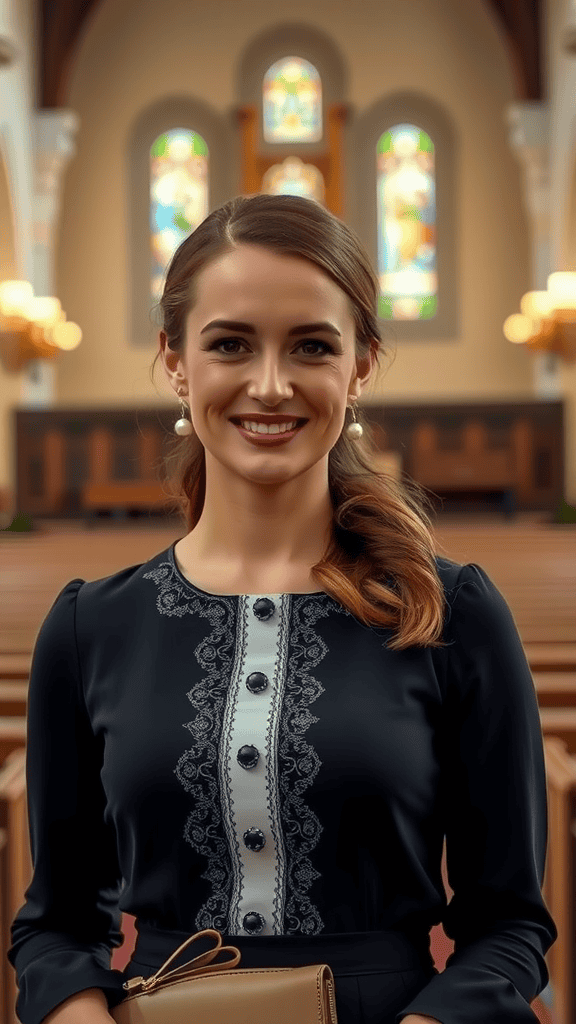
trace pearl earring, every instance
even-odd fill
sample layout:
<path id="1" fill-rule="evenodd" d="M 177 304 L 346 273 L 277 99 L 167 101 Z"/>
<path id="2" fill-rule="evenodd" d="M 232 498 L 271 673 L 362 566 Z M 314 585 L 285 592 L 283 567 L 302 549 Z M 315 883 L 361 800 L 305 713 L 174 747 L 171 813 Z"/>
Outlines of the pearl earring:
<path id="1" fill-rule="evenodd" d="M 363 434 L 363 426 L 357 421 L 355 407 L 353 404 L 351 407 L 354 419 L 355 420 L 346 427 L 346 435 L 353 440 L 358 440 Z"/>
<path id="2" fill-rule="evenodd" d="M 185 416 L 186 407 L 181 397 L 180 399 L 181 407 L 181 418 L 177 420 L 174 426 L 174 432 L 179 436 L 187 436 L 191 434 L 193 429 L 191 421 Z M 179 397 L 182 389 L 179 388 L 177 392 Z"/>

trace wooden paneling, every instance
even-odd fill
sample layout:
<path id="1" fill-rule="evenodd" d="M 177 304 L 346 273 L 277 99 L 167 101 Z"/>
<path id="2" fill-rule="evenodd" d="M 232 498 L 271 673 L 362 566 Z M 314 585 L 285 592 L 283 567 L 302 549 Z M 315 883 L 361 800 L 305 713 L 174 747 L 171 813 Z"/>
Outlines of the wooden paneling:
<path id="1" fill-rule="evenodd" d="M 427 488 L 434 500 L 442 501 L 459 494 L 479 499 L 487 494 L 508 517 L 522 510 L 555 510 L 564 495 L 564 409 L 562 401 L 518 403 L 451 404 L 429 406 L 377 404 L 363 406 L 363 413 L 373 429 L 377 446 L 400 464 L 403 472 Z M 158 477 L 164 446 L 173 438 L 174 410 L 163 408 L 147 410 L 106 408 L 78 409 L 16 410 L 17 480 L 16 510 L 38 517 L 75 516 L 89 518 L 98 512 L 144 510 L 160 513 L 168 511 L 171 504 Z"/>

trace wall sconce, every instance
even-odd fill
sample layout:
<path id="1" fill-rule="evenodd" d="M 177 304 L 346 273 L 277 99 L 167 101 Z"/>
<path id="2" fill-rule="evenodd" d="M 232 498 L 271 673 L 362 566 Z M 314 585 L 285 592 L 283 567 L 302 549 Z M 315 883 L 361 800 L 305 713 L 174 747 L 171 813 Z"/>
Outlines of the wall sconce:
<path id="1" fill-rule="evenodd" d="M 19 372 L 30 360 L 55 358 L 59 352 L 72 350 L 80 344 L 82 332 L 78 325 L 67 321 L 58 298 L 34 296 L 32 285 L 25 281 L 0 281 L 0 359 L 7 372 Z"/>
<path id="2" fill-rule="evenodd" d="M 556 272 L 547 277 L 547 291 L 535 291 L 526 293 L 521 300 L 521 314 L 514 314 L 507 318 L 503 326 L 504 335 L 511 343 L 524 344 L 531 350 L 548 352 L 559 355 L 568 363 L 576 362 L 576 272 Z"/>

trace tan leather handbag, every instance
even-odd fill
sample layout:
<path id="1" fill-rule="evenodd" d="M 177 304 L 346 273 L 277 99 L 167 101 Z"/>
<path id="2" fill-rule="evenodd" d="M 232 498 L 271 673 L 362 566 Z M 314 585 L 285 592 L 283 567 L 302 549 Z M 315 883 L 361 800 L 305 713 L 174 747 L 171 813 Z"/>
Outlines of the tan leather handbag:
<path id="1" fill-rule="evenodd" d="M 134 977 L 123 984 L 129 996 L 108 1012 L 118 1024 L 252 1024 L 256 1022 L 280 1024 L 337 1024 L 333 972 L 328 964 L 319 964 L 294 967 L 249 968 L 233 970 L 241 959 L 240 950 L 233 946 L 223 946 L 221 932 L 210 928 L 196 933 L 183 942 L 150 978 Z M 194 940 L 206 934 L 218 940 L 216 947 L 198 956 L 184 965 L 166 973 L 168 966 Z M 232 960 L 211 964 L 220 951 L 230 951 L 233 955 Z"/>

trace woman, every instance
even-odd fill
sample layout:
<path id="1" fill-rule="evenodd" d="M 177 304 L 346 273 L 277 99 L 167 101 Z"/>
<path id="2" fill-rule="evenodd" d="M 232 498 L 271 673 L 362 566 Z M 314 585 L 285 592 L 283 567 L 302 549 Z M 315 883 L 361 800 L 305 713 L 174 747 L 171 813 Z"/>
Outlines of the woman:
<path id="1" fill-rule="evenodd" d="M 335 975 L 338 1024 L 534 1024 L 531 1002 L 548 983 L 545 955 L 558 933 L 541 895 L 547 840 L 546 782 L 540 719 L 534 686 L 514 620 L 505 600 L 481 567 L 436 556 L 423 490 L 378 473 L 369 430 L 346 424 L 383 351 L 377 314 L 378 282 L 360 242 L 349 228 L 314 201 L 292 196 L 240 196 L 211 214 L 177 249 L 166 275 L 158 356 L 183 407 L 168 477 L 185 516 L 187 534 L 147 562 L 95 581 L 72 580 L 60 593 L 41 627 L 33 657 L 28 710 L 28 791 L 34 876 L 12 925 L 10 958 L 19 981 L 18 1015 L 23 1024 L 103 1024 L 123 997 L 125 978 L 152 974 L 191 933 L 212 926 L 241 951 L 241 967 L 329 963 Z M 121 911 L 137 917 L 138 941 L 125 972 L 110 969 L 110 949 L 121 945 Z M 429 929 L 440 921 L 456 946 L 443 973 L 436 970 L 429 949 Z M 440 872 L 444 835 L 452 900 L 448 906 Z M 289 432 L 269 434 L 267 422 L 290 421 Z M 213 945 L 196 942 L 177 964 Z"/>

